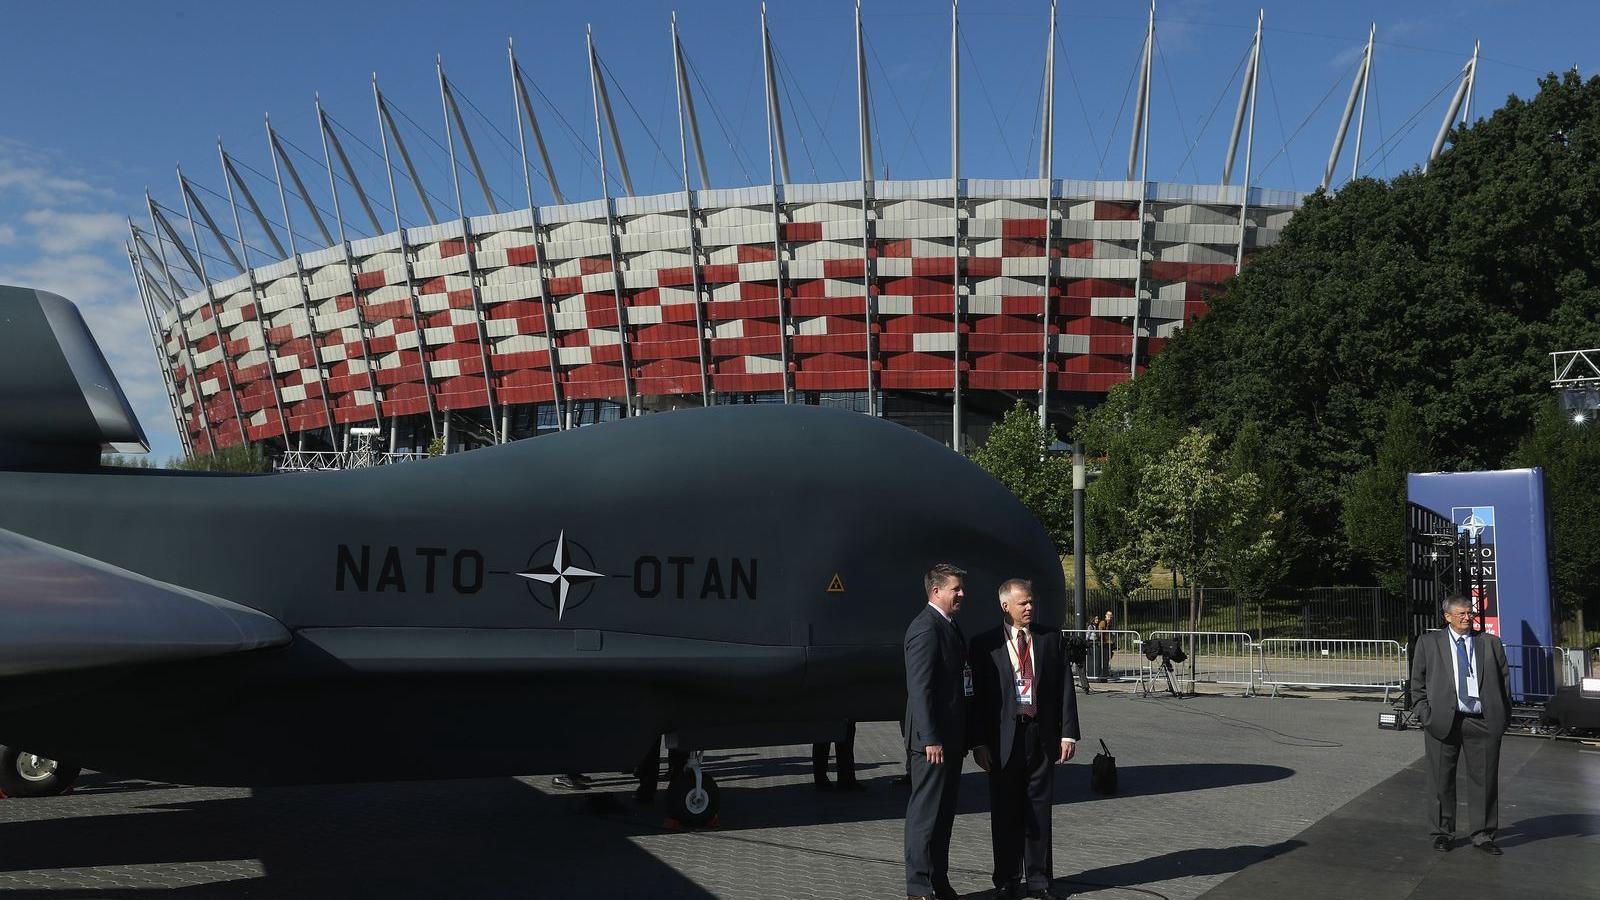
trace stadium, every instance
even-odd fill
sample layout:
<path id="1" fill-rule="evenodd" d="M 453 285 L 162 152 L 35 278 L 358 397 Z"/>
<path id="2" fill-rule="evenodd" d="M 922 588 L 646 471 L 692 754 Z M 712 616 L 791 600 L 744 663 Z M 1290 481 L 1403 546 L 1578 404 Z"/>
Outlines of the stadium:
<path id="1" fill-rule="evenodd" d="M 149 229 L 130 224 L 129 256 L 183 446 L 189 456 L 249 442 L 293 455 L 328 451 L 333 466 L 356 443 L 389 459 L 414 454 L 438 438 L 447 450 L 512 440 L 617 417 L 709 404 L 773 402 L 837 405 L 893 419 L 961 450 L 981 442 L 989 426 L 1020 398 L 1059 424 L 1136 374 L 1258 250 L 1274 244 L 1303 198 L 1299 192 L 1250 186 L 1260 29 L 1247 58 L 1220 184 L 1147 181 L 1149 98 L 1156 15 L 1151 10 L 1123 181 L 1071 180 L 1052 172 L 1056 38 L 1051 15 L 1037 179 L 989 180 L 964 173 L 953 147 L 949 179 L 894 180 L 875 177 L 867 69 L 857 12 L 858 181 L 806 184 L 790 180 L 784 113 L 764 20 L 769 184 L 709 188 L 696 105 L 674 29 L 682 191 L 635 196 L 603 66 L 591 42 L 592 114 L 603 196 L 571 201 L 560 190 L 532 99 L 536 89 L 508 47 L 527 206 L 505 212 L 496 207 L 453 84 L 437 70 L 457 211 L 477 183 L 492 214 L 438 216 L 376 78 L 372 88 L 387 184 L 363 186 L 330 119 L 317 107 L 324 171 L 302 173 L 269 121 L 267 132 L 277 207 L 268 213 L 239 171 L 244 164 L 218 145 L 230 231 L 180 171 L 181 206 L 148 202 Z M 1350 89 L 1323 182 L 1331 179 L 1353 120 L 1358 164 L 1372 48 L 1371 38 Z M 1433 150 L 1470 106 L 1477 51 L 1460 73 Z M 426 212 L 428 224 L 381 223 L 369 196 L 383 196 L 398 211 L 403 192 Z M 958 20 L 952 14 L 951 121 L 960 146 Z M 305 178 L 326 176 L 332 210 L 313 202 Z M 245 239 L 244 221 L 260 228 L 269 259 Z M 535 179 L 546 181 L 555 204 L 535 204 Z M 322 244 L 307 247 L 296 240 L 297 221 Z M 376 236 L 351 239 L 346 226 L 358 222 Z M 1229 183 L 1242 155 L 1243 184 Z"/>

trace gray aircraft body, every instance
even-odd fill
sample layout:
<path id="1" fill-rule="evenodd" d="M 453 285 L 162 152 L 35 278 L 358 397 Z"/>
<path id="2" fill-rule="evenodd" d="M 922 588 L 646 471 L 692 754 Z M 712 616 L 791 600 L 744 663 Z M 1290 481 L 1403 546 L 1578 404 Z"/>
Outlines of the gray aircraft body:
<path id="1" fill-rule="evenodd" d="M 923 601 L 920 574 L 941 560 L 968 568 L 969 622 L 988 624 L 1000 580 L 1033 577 L 1045 621 L 1060 621 L 1065 593 L 1057 552 L 1040 525 L 1008 491 L 966 459 L 906 427 L 855 413 L 800 406 L 725 407 L 652 415 L 401 465 L 326 473 L 241 475 L 99 467 L 101 449 L 145 441 L 132 412 L 74 306 L 53 294 L 0 286 L 0 665 L 0 743 L 117 774 L 200 784 L 247 785 L 629 770 L 658 734 L 678 734 L 687 748 L 760 745 L 858 720 L 898 720 L 905 700 L 900 639 Z"/>

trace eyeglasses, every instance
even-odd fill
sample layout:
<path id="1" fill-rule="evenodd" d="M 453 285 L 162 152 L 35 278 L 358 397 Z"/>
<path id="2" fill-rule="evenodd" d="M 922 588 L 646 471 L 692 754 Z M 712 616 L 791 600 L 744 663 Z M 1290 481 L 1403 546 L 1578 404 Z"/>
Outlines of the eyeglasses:
<path id="1" fill-rule="evenodd" d="M 1470 610 L 1460 610 L 1458 611 L 1453 611 L 1445 613 L 1446 617 L 1463 617 L 1461 616 L 1470 617 L 1476 615 Z"/>

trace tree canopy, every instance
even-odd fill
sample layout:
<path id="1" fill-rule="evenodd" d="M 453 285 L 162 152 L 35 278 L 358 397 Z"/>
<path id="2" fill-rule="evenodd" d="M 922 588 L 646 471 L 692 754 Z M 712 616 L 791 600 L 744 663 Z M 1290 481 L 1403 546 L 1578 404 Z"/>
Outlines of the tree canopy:
<path id="1" fill-rule="evenodd" d="M 1600 344 L 1600 79 L 1547 75 L 1532 99 L 1509 98 L 1493 115 L 1452 133 L 1453 145 L 1424 174 L 1415 168 L 1389 181 L 1363 179 L 1307 198 L 1274 247 L 1261 250 L 1213 302 L 1210 313 L 1189 323 L 1136 381 L 1119 387 L 1079 425 L 1078 435 L 1092 451 L 1107 455 L 1106 468 L 1142 468 L 1192 426 L 1230 440 L 1251 434 L 1250 463 L 1260 477 L 1265 501 L 1293 523 L 1284 536 L 1292 580 L 1309 583 L 1343 580 L 1388 566 L 1345 530 L 1351 505 L 1368 521 L 1393 499 L 1393 467 L 1413 464 L 1414 454 L 1397 445 L 1381 462 L 1388 468 L 1357 480 L 1377 462 L 1398 405 L 1407 410 L 1405 424 L 1427 438 L 1427 460 L 1444 471 L 1497 468 L 1560 445 L 1551 435 L 1522 452 L 1549 397 L 1549 352 Z M 1558 519 L 1577 499 L 1553 481 L 1551 499 Z"/>

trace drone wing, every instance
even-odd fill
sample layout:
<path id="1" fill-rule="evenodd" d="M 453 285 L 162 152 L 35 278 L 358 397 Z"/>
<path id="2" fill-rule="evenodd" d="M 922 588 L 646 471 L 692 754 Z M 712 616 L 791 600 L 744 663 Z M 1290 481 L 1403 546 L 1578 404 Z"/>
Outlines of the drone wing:
<path id="1" fill-rule="evenodd" d="M 287 644 L 292 636 L 280 622 L 264 613 L 206 594 L 166 583 L 0 528 L 0 678 L 214 656 Z"/>

